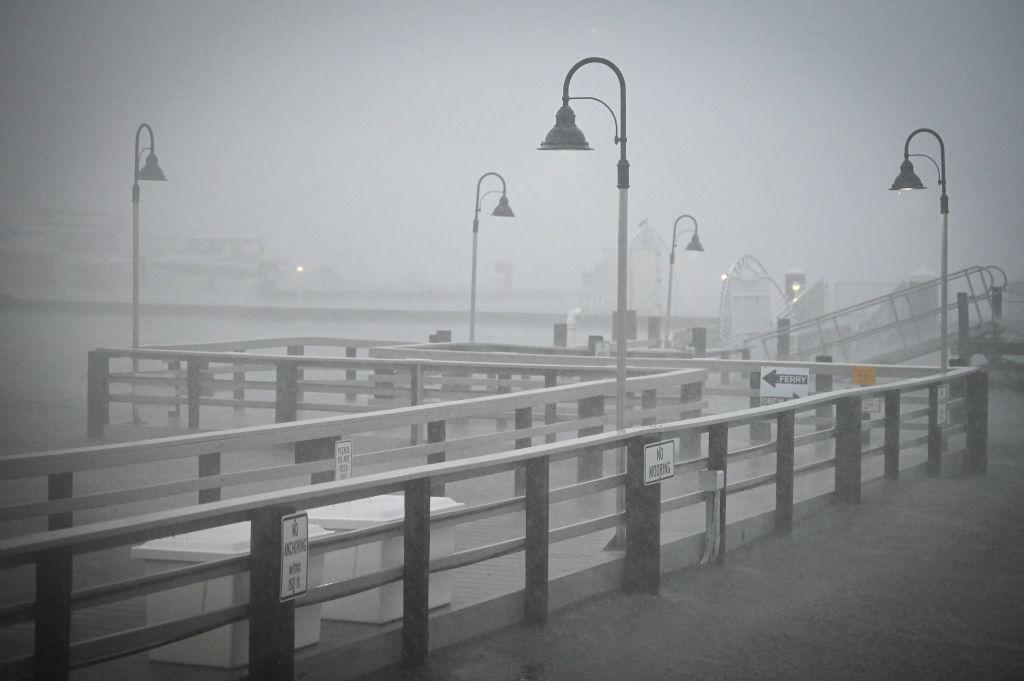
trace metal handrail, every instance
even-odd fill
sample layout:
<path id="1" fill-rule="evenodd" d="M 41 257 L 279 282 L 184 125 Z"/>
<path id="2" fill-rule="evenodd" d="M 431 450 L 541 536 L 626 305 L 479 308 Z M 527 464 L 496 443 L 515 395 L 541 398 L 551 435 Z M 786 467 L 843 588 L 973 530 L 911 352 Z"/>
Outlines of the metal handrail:
<path id="1" fill-rule="evenodd" d="M 901 298 L 907 298 L 941 284 L 941 277 L 909 286 L 808 320 L 791 324 L 787 330 L 791 336 L 810 330 L 818 333 L 820 344 L 809 350 L 794 352 L 791 357 L 837 346 L 842 348 L 844 356 L 850 359 L 844 345 L 853 339 L 860 339 L 897 328 L 901 331 L 901 341 L 906 349 L 911 348 L 903 331 L 903 325 L 916 322 L 927 317 L 939 314 L 941 307 L 900 319 L 895 301 Z M 948 283 L 964 280 L 972 291 L 968 301 L 974 304 L 980 315 L 979 300 L 990 299 L 992 289 L 997 286 L 1004 288 L 1007 280 L 1005 272 L 997 266 L 973 266 L 951 274 L 947 279 Z M 896 321 L 859 333 L 855 336 L 843 336 L 840 330 L 840 319 L 887 303 L 892 310 Z M 779 330 L 772 330 L 744 340 L 746 347 L 760 345 L 766 356 L 771 357 L 770 344 L 779 338 Z M 826 341 L 822 328 L 826 323 L 832 325 L 836 332 L 836 339 Z M 982 292 L 975 292 L 973 278 L 980 278 Z"/>

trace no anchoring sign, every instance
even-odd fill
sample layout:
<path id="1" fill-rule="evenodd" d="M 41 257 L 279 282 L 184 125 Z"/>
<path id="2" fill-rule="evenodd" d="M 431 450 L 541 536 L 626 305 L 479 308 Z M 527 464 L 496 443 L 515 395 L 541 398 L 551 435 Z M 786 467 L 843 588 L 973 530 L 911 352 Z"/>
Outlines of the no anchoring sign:
<path id="1" fill-rule="evenodd" d="M 793 367 L 761 367 L 760 394 L 760 405 L 763 406 L 807 396 L 809 388 L 809 369 Z"/>
<path id="2" fill-rule="evenodd" d="M 297 513 L 281 517 L 281 571 L 280 600 L 285 601 L 293 599 L 307 592 L 308 562 L 308 517 L 306 513 Z"/>

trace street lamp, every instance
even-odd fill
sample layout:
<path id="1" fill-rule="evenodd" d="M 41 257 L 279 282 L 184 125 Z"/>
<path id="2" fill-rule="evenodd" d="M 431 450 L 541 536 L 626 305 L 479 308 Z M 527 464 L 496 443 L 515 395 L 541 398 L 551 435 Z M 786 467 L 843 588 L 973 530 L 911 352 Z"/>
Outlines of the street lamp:
<path id="1" fill-rule="evenodd" d="M 940 366 L 942 371 L 946 371 L 948 366 L 947 327 L 948 327 L 948 213 L 947 178 L 945 160 L 944 143 L 938 133 L 928 128 L 920 128 L 911 133 L 905 141 L 904 158 L 898 175 L 890 189 L 895 191 L 921 189 L 926 188 L 914 171 L 913 163 L 909 159 L 909 145 L 913 137 L 922 132 L 929 133 L 937 139 L 940 149 L 940 163 L 937 168 L 939 173 L 938 181 L 941 188 L 940 203 L 941 225 L 941 248 L 940 335 L 941 339 L 940 356 Z"/>
<path id="2" fill-rule="evenodd" d="M 136 350 L 139 346 L 139 202 L 140 192 L 139 181 L 165 181 L 166 177 L 159 166 L 155 152 L 155 143 L 152 129 L 148 124 L 144 123 L 138 127 L 135 137 L 134 170 L 131 198 L 132 204 L 132 347 Z M 140 150 L 140 137 L 143 129 L 147 130 L 149 137 L 149 146 Z M 141 170 L 139 166 L 141 152 L 149 151 Z M 133 357 L 133 375 L 137 366 L 136 361 Z"/>
<path id="3" fill-rule="evenodd" d="M 475 337 L 476 282 L 479 217 L 482 198 L 480 192 L 482 181 L 488 176 L 493 176 L 498 178 L 502 183 L 501 196 L 497 205 L 490 215 L 501 217 L 515 217 L 507 199 L 506 190 L 506 183 L 503 177 L 495 172 L 487 172 L 480 177 L 477 184 L 473 225 L 471 292 L 469 339 L 470 343 L 474 343 Z M 485 196 L 492 192 L 485 192 Z"/>
<path id="4" fill-rule="evenodd" d="M 693 228 L 684 230 L 682 234 L 693 231 L 693 236 L 684 250 L 703 253 L 704 249 L 699 240 L 697 220 L 692 216 L 685 213 L 677 218 L 673 226 L 673 233 L 669 263 L 668 294 L 666 308 L 665 331 L 663 347 L 668 347 L 671 336 L 671 310 L 673 279 L 673 268 L 675 260 L 675 252 L 678 234 L 677 229 L 680 220 L 687 218 L 693 222 Z"/>
<path id="5" fill-rule="evenodd" d="M 539 150 L 592 150 L 583 133 L 575 124 L 575 113 L 568 104 L 571 99 L 586 99 L 599 102 L 611 113 L 616 125 L 614 143 L 620 145 L 620 158 L 617 164 L 617 185 L 619 192 L 618 229 L 617 316 L 615 327 L 617 358 L 616 402 L 616 426 L 618 430 L 624 429 L 627 281 L 627 221 L 629 174 L 629 164 L 626 157 L 626 90 L 623 74 L 615 64 L 603 58 L 591 57 L 577 62 L 568 72 L 563 82 L 562 105 L 557 112 L 555 125 L 547 134 Z M 594 97 L 569 97 L 569 85 L 572 77 L 578 69 L 589 63 L 600 63 L 610 68 L 618 79 L 620 87 L 620 118 L 616 121 L 614 111 L 604 102 Z M 621 121 L 621 137 L 617 128 Z"/>

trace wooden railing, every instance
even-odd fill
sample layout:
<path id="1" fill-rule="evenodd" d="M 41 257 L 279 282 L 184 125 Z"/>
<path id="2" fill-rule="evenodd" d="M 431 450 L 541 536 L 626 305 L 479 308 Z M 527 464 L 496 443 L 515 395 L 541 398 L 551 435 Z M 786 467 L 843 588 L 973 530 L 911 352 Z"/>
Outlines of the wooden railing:
<path id="1" fill-rule="evenodd" d="M 449 355 L 427 362 L 410 359 L 383 360 L 378 358 L 313 356 L 304 355 L 302 345 L 293 345 L 289 355 L 213 350 L 99 348 L 88 353 L 87 432 L 90 437 L 101 437 L 111 420 L 110 406 L 119 403 L 140 407 L 169 406 L 172 425 L 176 425 L 182 405 L 186 408 L 188 429 L 200 428 L 200 413 L 218 407 L 232 412 L 259 409 L 274 413 L 274 422 L 294 421 L 300 413 L 364 413 L 392 407 L 510 392 L 614 375 L 614 368 L 577 362 L 569 364 L 500 362 L 481 354 L 476 362 L 461 362 Z M 652 373 L 652 369 L 637 369 L 631 373 Z M 224 427 L 230 420 L 222 419 L 214 425 Z M 123 368 L 119 371 L 110 368 L 120 361 Z M 140 369 L 134 374 L 132 359 Z"/>
<path id="2" fill-rule="evenodd" d="M 357 472 L 438 462 L 475 453 L 512 448 L 539 437 L 547 441 L 601 431 L 616 418 L 612 409 L 606 410 L 606 401 L 615 395 L 614 380 L 603 379 L 448 402 L 323 418 L 49 452 L 22 454 L 0 458 L 0 481 L 45 479 L 48 499 L 34 498 L 0 506 L 0 522 L 19 522 L 46 517 L 51 530 L 81 523 L 72 514 L 101 511 L 106 518 L 116 506 L 183 495 L 198 494 L 178 503 L 218 501 L 225 490 L 295 486 L 302 477 L 313 484 L 335 479 L 335 442 L 348 439 L 356 443 L 354 467 Z M 701 415 L 704 405 L 700 392 L 707 373 L 695 368 L 628 378 L 627 389 L 641 399 L 632 399 L 625 420 L 628 424 Z M 140 464 L 165 466 L 160 483 L 118 487 L 119 469 Z M 601 475 L 602 465 L 588 460 L 581 462 L 581 477 Z M 430 362 L 397 363 L 412 370 L 416 381 Z M 84 487 L 74 481 L 87 473 L 102 480 Z M 522 487 L 522 472 L 515 477 L 516 490 Z M 582 371 L 571 366 L 566 370 L 578 377 Z M 476 364 L 456 365 L 473 371 Z M 483 420 L 478 428 L 470 421 Z M 205 353 L 196 353 L 203 362 Z"/>
<path id="3" fill-rule="evenodd" d="M 249 679 L 289 679 L 295 676 L 294 613 L 297 606 L 321 603 L 399 580 L 404 584 L 401 654 L 407 664 L 423 663 L 429 647 L 428 575 L 515 552 L 525 551 L 524 618 L 535 623 L 548 617 L 549 544 L 622 525 L 626 528 L 621 587 L 629 592 L 658 593 L 662 557 L 661 514 L 704 502 L 701 490 L 663 499 L 661 486 L 643 484 L 643 446 L 666 439 L 707 435 L 707 455 L 697 449 L 676 463 L 678 475 L 706 469 L 722 470 L 727 486 L 719 501 L 721 547 L 727 547 L 727 496 L 771 485 L 775 487 L 774 528 L 784 532 L 793 522 L 795 479 L 834 468 L 834 486 L 824 493 L 843 503 L 860 502 L 863 460 L 883 456 L 886 477 L 899 475 L 901 451 L 926 446 L 928 472 L 938 475 L 946 458 L 959 456 L 967 473 L 984 473 L 987 463 L 988 375 L 975 369 L 958 370 L 870 387 L 840 390 L 755 409 L 644 426 L 310 486 L 24 536 L 0 542 L 0 570 L 35 564 L 36 600 L 3 607 L 0 623 L 35 622 L 35 654 L 2 663 L 0 677 L 66 679 L 71 669 L 151 648 L 240 620 L 249 620 Z M 404 565 L 366 576 L 318 586 L 296 601 L 280 602 L 280 517 L 292 512 L 391 492 L 404 492 L 404 519 L 378 528 L 328 536 L 310 544 L 317 554 L 396 534 L 404 536 Z M 251 551 L 245 556 L 74 591 L 71 576 L 77 555 L 241 521 L 251 521 Z M 72 610 L 248 571 L 250 601 L 188 618 L 71 643 L 70 628 Z M 513 509 L 525 510 L 524 535 L 430 560 L 430 532 L 440 526 L 505 513 Z M 430 519 L 431 487 L 517 469 L 524 470 L 523 494 L 493 500 Z M 628 452 L 625 472 L 551 489 L 551 463 L 620 447 Z M 549 511 L 552 503 L 623 486 L 624 510 L 551 529 Z M 245 435 L 265 438 L 264 443 L 306 441 L 336 436 L 345 417 L 275 425 Z M 775 422 L 775 441 L 729 450 L 730 430 L 766 420 Z M 774 471 L 736 480 L 729 476 L 729 466 L 773 453 Z M 796 415 L 835 408 L 835 427 L 800 432 Z M 962 396 L 945 405 L 966 415 L 963 423 L 940 424 L 939 390 L 943 386 Z M 798 462 L 796 447 L 835 441 L 833 452 Z M 214 444 L 184 438 L 175 451 L 177 456 L 196 456 Z M 902 397 L 924 391 L 928 406 L 913 414 L 901 410 Z M 885 416 L 863 420 L 862 399 L 882 398 Z M 924 435 L 902 438 L 905 422 L 922 417 L 928 420 Z M 121 460 L 148 460 L 150 447 L 120 450 Z M 533 396 L 512 395 L 478 400 L 524 400 L 516 409 L 534 409 Z M 862 433 L 881 428 L 884 443 L 872 447 Z M 943 453 L 944 442 L 964 434 L 964 448 Z M 85 464 L 100 456 L 118 458 L 109 450 L 72 457 Z M 391 420 L 434 407 L 416 406 L 386 415 Z"/>

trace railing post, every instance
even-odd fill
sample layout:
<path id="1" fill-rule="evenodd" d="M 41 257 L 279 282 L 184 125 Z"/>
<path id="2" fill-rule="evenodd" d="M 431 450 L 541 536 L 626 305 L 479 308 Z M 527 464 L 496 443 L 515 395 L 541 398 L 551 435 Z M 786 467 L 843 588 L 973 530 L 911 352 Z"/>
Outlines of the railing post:
<path id="1" fill-rule="evenodd" d="M 548 613 L 549 545 L 549 462 L 547 457 L 537 457 L 528 461 L 525 465 L 525 569 L 524 615 L 526 623 L 535 624 L 546 622 Z"/>
<path id="2" fill-rule="evenodd" d="M 657 389 L 646 389 L 641 392 L 641 411 L 646 412 L 657 408 Z M 651 425 L 657 423 L 657 416 L 648 416 L 644 415 L 641 419 L 641 425 Z"/>
<path id="3" fill-rule="evenodd" d="M 423 400 L 423 368 L 421 364 L 416 364 L 410 367 L 410 405 L 415 406 L 421 404 Z M 420 438 L 421 428 L 421 424 L 412 424 L 410 427 L 410 445 L 414 445 L 418 444 Z"/>
<path id="4" fill-rule="evenodd" d="M 245 401 L 245 389 L 242 384 L 245 382 L 246 374 L 244 370 L 239 371 L 237 365 L 232 377 L 235 387 L 233 391 L 233 399 L 240 402 Z M 244 405 L 240 404 L 236 404 L 234 408 L 236 414 L 244 412 Z M 245 350 L 241 349 L 235 351 L 244 354 Z"/>
<path id="5" fill-rule="evenodd" d="M 195 430 L 199 428 L 200 418 L 201 374 L 201 368 L 204 363 L 196 360 L 187 360 L 186 365 L 187 403 L 188 419 L 188 429 Z"/>
<path id="6" fill-rule="evenodd" d="M 180 360 L 169 360 L 167 363 L 167 369 L 172 377 L 174 402 L 172 407 L 168 412 L 168 422 L 176 427 L 180 426 L 181 406 L 180 402 L 181 388 L 179 384 L 181 364 Z"/>
<path id="7" fill-rule="evenodd" d="M 375 388 L 381 388 L 393 391 L 395 385 L 393 380 L 379 380 L 379 377 L 393 377 L 396 372 L 394 368 L 378 368 L 373 371 L 373 382 Z M 394 403 L 394 395 L 378 393 L 373 395 L 374 400 L 381 401 L 386 401 L 380 408 L 387 408 Z"/>
<path id="8" fill-rule="evenodd" d="M 296 365 L 296 379 L 297 383 L 296 392 L 296 402 L 301 402 L 303 398 L 302 389 L 298 386 L 302 381 L 304 377 L 304 370 Z M 286 347 L 286 354 L 290 356 L 295 356 L 297 357 L 304 356 L 304 345 L 292 345 Z"/>
<path id="9" fill-rule="evenodd" d="M 777 467 L 776 474 L 776 486 L 775 532 L 783 534 L 788 533 L 792 530 L 794 493 L 794 441 L 795 437 L 794 418 L 794 411 L 786 411 L 778 414 L 776 419 L 777 425 L 776 460 Z"/>
<path id="10" fill-rule="evenodd" d="M 724 485 L 719 494 L 719 551 L 716 562 L 719 565 L 724 565 L 726 549 L 727 505 L 728 476 L 727 465 L 728 443 L 728 424 L 723 423 L 710 426 L 709 432 L 708 470 L 719 470 L 723 471 Z"/>
<path id="11" fill-rule="evenodd" d="M 967 416 L 966 445 L 967 455 L 966 472 L 970 474 L 985 474 L 987 470 L 988 431 L 989 381 L 988 374 L 982 370 L 968 376 L 966 388 Z"/>
<path id="12" fill-rule="evenodd" d="M 1002 319 L 1003 313 L 1003 286 L 993 286 L 991 289 L 991 295 L 990 302 L 993 321 Z"/>
<path id="13" fill-rule="evenodd" d="M 938 401 L 939 385 L 931 385 L 928 389 L 928 400 L 929 404 L 928 421 L 927 464 L 926 469 L 929 476 L 936 477 L 941 476 L 942 470 L 943 440 L 942 426 L 938 421 Z"/>
<path id="14" fill-rule="evenodd" d="M 625 486 L 625 551 L 622 590 L 628 593 L 658 594 L 660 587 L 660 564 L 661 488 L 660 484 L 644 485 L 644 445 L 657 441 L 651 438 L 633 437 L 627 441 L 627 470 Z"/>
<path id="15" fill-rule="evenodd" d="M 834 382 L 832 374 L 815 372 L 814 377 L 814 393 L 818 394 L 832 391 Z M 815 408 L 815 416 L 819 419 L 827 419 L 831 420 L 833 417 L 833 407 L 830 403 Z M 814 358 L 816 363 L 830 363 L 834 360 L 831 355 L 818 355 Z M 833 426 L 829 424 L 821 423 L 815 423 L 815 431 L 826 430 Z M 823 453 L 827 448 L 827 443 L 818 443 L 815 448 L 819 453 Z"/>
<path id="16" fill-rule="evenodd" d="M 749 429 L 749 439 L 751 444 L 757 444 L 765 442 L 771 439 L 771 427 L 770 423 L 763 421 L 755 421 L 750 424 Z M 760 370 L 751 369 L 749 372 L 749 389 L 754 392 L 749 398 L 749 407 L 753 409 L 760 406 L 759 390 L 760 390 L 761 375 Z"/>
<path id="17" fill-rule="evenodd" d="M 957 401 L 961 402 L 956 405 L 949 405 L 947 408 L 947 417 L 949 425 L 957 425 L 966 423 L 966 406 L 965 401 L 967 376 L 954 380 L 949 381 L 947 392 L 949 402 Z M 964 367 L 968 366 L 967 360 L 963 357 L 949 358 L 949 364 L 951 368 L 956 367 Z"/>
<path id="18" fill-rule="evenodd" d="M 777 358 L 781 360 L 789 359 L 790 354 L 790 343 L 791 339 L 790 332 L 790 320 L 786 318 L 777 319 Z"/>
<path id="19" fill-rule="evenodd" d="M 294 600 L 280 601 L 281 569 L 282 517 L 295 511 L 292 507 L 272 506 L 253 510 L 250 531 L 249 583 L 249 678 L 253 681 L 275 681 L 294 678 L 295 609 Z"/>
<path id="20" fill-rule="evenodd" d="M 87 437 L 92 438 L 98 438 L 103 436 L 105 427 L 109 422 L 109 354 L 99 350 L 88 351 L 87 386 Z"/>
<path id="21" fill-rule="evenodd" d="M 345 346 L 345 358 L 353 358 L 357 357 L 358 346 Z M 345 374 L 346 377 L 346 381 L 357 381 L 357 371 L 354 369 L 348 369 Z M 350 392 L 345 392 L 345 401 L 353 401 L 353 397 Z"/>
<path id="22" fill-rule="evenodd" d="M 861 455 L 862 451 L 861 428 L 861 398 L 855 396 L 840 399 L 836 405 L 835 450 L 835 488 L 837 501 L 844 503 L 861 503 Z"/>
<path id="23" fill-rule="evenodd" d="M 34 678 L 47 681 L 66 680 L 70 678 L 71 608 L 73 561 L 71 550 L 65 546 L 49 550 L 39 558 L 36 564 L 36 604 L 34 646 Z"/>
<path id="24" fill-rule="evenodd" d="M 532 407 L 524 407 L 515 409 L 515 430 L 524 430 L 532 428 L 533 423 Z M 525 469 L 525 465 L 520 465 L 515 468 L 514 473 L 514 495 L 519 496 L 525 494 L 526 490 Z M 515 438 L 514 449 L 520 449 L 532 446 L 532 437 Z"/>
<path id="25" fill-rule="evenodd" d="M 967 292 L 958 292 L 956 297 L 958 324 L 957 329 L 957 356 L 962 360 L 970 361 L 971 356 L 970 349 L 970 323 L 969 319 L 970 315 L 968 296 Z"/>
<path id="26" fill-rule="evenodd" d="M 900 394 L 898 390 L 884 392 L 885 425 L 884 440 L 884 463 L 885 477 L 894 480 L 899 478 L 900 452 L 900 413 L 901 409 Z"/>
<path id="27" fill-rule="evenodd" d="M 567 347 L 567 324 L 563 322 L 561 323 L 555 323 L 553 327 L 553 347 Z"/>
<path id="28" fill-rule="evenodd" d="M 334 459 L 335 444 L 339 438 L 330 437 L 318 439 L 296 442 L 294 446 L 294 464 L 300 464 Z M 335 471 L 331 470 L 315 472 L 310 475 L 310 484 L 316 484 L 334 481 Z"/>
<path id="29" fill-rule="evenodd" d="M 699 382 L 681 384 L 680 399 L 683 404 L 702 401 L 703 391 L 703 384 Z M 696 456 L 700 456 L 700 433 L 695 431 L 687 431 L 680 436 L 680 446 L 683 452 Z M 702 407 L 698 406 L 694 408 L 688 408 L 683 410 L 680 415 L 680 419 L 698 418 L 702 413 Z"/>
<path id="30" fill-rule="evenodd" d="M 213 453 L 202 454 L 198 456 L 198 478 L 221 475 L 221 455 L 218 451 Z M 221 487 L 201 489 L 198 492 L 198 503 L 202 504 L 221 500 Z"/>
<path id="31" fill-rule="evenodd" d="M 691 332 L 692 338 L 692 344 L 694 348 L 694 356 L 698 358 L 706 357 L 707 353 L 707 329 L 704 327 L 693 327 Z"/>
<path id="32" fill-rule="evenodd" d="M 66 472 L 52 473 L 47 476 L 48 492 L 48 500 L 64 499 L 73 497 L 73 472 Z M 48 530 L 54 530 L 72 527 L 73 523 L 73 512 L 68 511 L 48 515 Z"/>
<path id="33" fill-rule="evenodd" d="M 279 423 L 297 420 L 298 388 L 298 374 L 297 365 L 290 361 L 281 361 L 276 364 L 276 387 L 275 422 Z"/>
<path id="34" fill-rule="evenodd" d="M 404 554 L 402 644 L 402 660 L 407 665 L 420 665 L 425 661 L 428 653 L 429 635 L 428 605 L 429 601 L 430 513 L 431 480 L 426 477 L 405 482 L 404 511 Z"/>
<path id="35" fill-rule="evenodd" d="M 558 422 L 557 409 L 557 402 L 554 402 L 545 404 L 545 425 L 550 425 Z M 545 388 L 557 387 L 558 372 L 553 370 L 547 370 L 544 372 Z M 550 433 L 545 436 L 545 442 L 549 443 L 557 441 L 557 433 Z"/>
<path id="36" fill-rule="evenodd" d="M 596 479 L 603 476 L 603 449 L 591 447 L 581 451 L 577 460 L 577 482 L 581 482 Z M 578 418 L 583 419 L 604 416 L 605 400 L 602 394 L 578 400 Z M 584 437 L 603 432 L 603 425 L 596 425 L 578 429 L 578 437 Z"/>
<path id="37" fill-rule="evenodd" d="M 446 421 L 443 420 L 427 422 L 427 442 L 432 444 L 446 441 Z M 442 480 L 434 480 L 431 484 L 431 494 L 434 496 L 445 496 L 445 482 Z M 443 463 L 446 459 L 446 451 L 442 451 L 427 455 L 427 464 Z"/>
<path id="38" fill-rule="evenodd" d="M 511 392 L 511 387 L 504 383 L 503 382 L 511 379 L 511 373 L 497 373 L 497 383 L 496 394 L 507 394 Z M 496 426 L 498 431 L 503 431 L 508 428 L 507 419 L 502 418 L 498 418 Z"/>

